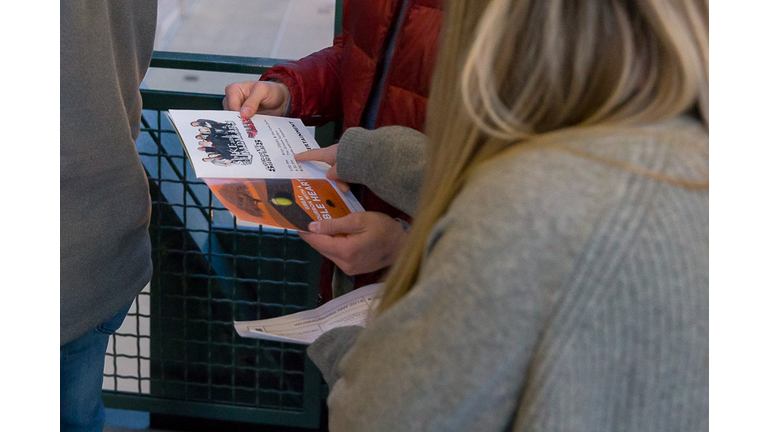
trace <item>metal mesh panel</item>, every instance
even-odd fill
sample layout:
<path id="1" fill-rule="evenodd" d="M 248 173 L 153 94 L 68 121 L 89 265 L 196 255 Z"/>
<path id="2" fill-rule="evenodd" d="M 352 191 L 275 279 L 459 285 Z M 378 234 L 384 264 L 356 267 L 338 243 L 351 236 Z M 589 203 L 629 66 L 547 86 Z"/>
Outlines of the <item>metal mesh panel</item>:
<path id="1" fill-rule="evenodd" d="M 152 405 L 139 404 L 142 409 L 164 413 L 162 401 L 184 402 L 190 407 L 206 407 L 205 413 L 197 409 L 189 415 L 222 418 L 232 417 L 216 411 L 223 406 L 269 411 L 302 412 L 319 403 L 319 377 L 306 357 L 304 346 L 240 338 L 233 329 L 232 321 L 269 318 L 315 307 L 319 256 L 296 235 L 285 231 L 246 225 L 237 221 L 195 175 L 180 142 L 164 112 L 145 109 L 142 132 L 136 145 L 148 176 L 152 202 L 151 232 L 154 272 L 151 283 L 138 297 L 123 326 L 112 339 L 107 355 L 105 371 L 105 402 L 119 400 L 108 396 L 131 395 L 153 401 Z"/>
<path id="2" fill-rule="evenodd" d="M 149 394 L 150 347 L 149 330 L 150 296 L 147 286 L 137 297 L 133 303 L 124 322 L 116 334 L 110 338 L 104 370 L 105 379 L 103 383 L 103 389 L 124 392 Z"/>

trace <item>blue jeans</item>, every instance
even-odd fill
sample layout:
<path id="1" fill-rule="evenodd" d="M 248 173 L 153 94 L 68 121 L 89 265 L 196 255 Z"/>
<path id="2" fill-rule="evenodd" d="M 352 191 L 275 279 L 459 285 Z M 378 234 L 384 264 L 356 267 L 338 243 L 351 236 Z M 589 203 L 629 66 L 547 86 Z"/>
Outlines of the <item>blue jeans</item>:
<path id="1" fill-rule="evenodd" d="M 70 432 L 102 431 L 105 419 L 104 408 L 101 397 L 105 355 L 110 336 L 120 327 L 130 307 L 130 304 L 110 319 L 72 341 L 60 347 L 60 430 Z"/>

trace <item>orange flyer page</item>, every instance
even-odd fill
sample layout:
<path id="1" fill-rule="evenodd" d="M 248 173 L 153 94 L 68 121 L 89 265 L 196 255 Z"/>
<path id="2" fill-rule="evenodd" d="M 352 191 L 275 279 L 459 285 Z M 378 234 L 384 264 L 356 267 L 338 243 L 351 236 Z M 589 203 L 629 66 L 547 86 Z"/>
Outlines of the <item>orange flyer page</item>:
<path id="1" fill-rule="evenodd" d="M 241 220 L 258 224 L 302 231 L 306 231 L 310 222 L 341 217 L 350 214 L 352 211 L 330 182 L 326 180 L 308 179 L 264 179 L 250 180 L 228 179 L 204 179 L 210 188 L 228 210 Z"/>

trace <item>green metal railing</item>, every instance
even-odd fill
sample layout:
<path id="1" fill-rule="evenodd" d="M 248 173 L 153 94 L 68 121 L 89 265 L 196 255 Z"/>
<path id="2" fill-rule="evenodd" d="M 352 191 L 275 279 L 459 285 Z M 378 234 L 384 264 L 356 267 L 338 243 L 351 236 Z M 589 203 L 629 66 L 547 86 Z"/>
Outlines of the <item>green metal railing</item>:
<path id="1" fill-rule="evenodd" d="M 196 178 L 181 144 L 165 113 L 167 109 L 221 109 L 222 95 L 196 94 L 146 89 L 142 91 L 144 107 L 141 134 L 136 145 L 149 180 L 152 203 L 151 235 L 154 272 L 148 291 L 140 294 L 125 321 L 135 323 L 135 332 L 114 334 L 106 361 L 105 383 L 112 389 L 103 391 L 104 406 L 164 415 L 311 428 L 320 426 L 322 405 L 327 390 L 316 367 L 307 359 L 305 346 L 240 338 L 231 324 L 236 320 L 264 319 L 316 307 L 320 256 L 292 232 L 241 224 L 221 204 L 202 180 Z M 157 51 L 153 56 L 151 67 L 160 68 L 259 74 L 285 60 L 166 52 Z M 335 126 L 331 124 L 316 128 L 316 138 L 322 147 L 333 143 Z M 336 9 L 336 33 L 340 32 L 341 0 Z"/>
<path id="2" fill-rule="evenodd" d="M 196 178 L 178 139 L 164 112 L 167 107 L 192 108 L 202 107 L 200 95 L 176 95 L 146 99 L 142 131 L 137 147 L 149 179 L 152 202 L 150 233 L 152 239 L 154 273 L 148 294 L 150 311 L 137 310 L 126 319 L 149 319 L 149 330 L 141 329 L 135 336 L 139 348 L 149 340 L 149 353 L 124 354 L 115 349 L 106 356 L 115 363 L 114 374 L 105 378 L 115 380 L 117 391 L 104 391 L 106 406 L 162 414 L 193 416 L 225 420 L 310 427 L 317 427 L 320 417 L 321 379 L 317 370 L 307 359 L 302 346 L 239 338 L 232 326 L 232 321 L 275 317 L 316 306 L 319 256 L 293 233 L 240 225 L 200 180 Z M 149 376 L 120 375 L 117 363 L 129 359 L 150 364 Z M 119 392 L 118 379 L 138 380 L 139 393 Z"/>

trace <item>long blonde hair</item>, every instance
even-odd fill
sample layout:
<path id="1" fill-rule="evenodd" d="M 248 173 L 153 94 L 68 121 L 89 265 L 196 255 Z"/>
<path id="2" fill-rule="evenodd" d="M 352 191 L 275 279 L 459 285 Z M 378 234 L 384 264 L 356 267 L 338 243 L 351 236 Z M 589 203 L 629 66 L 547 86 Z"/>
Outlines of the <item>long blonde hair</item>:
<path id="1" fill-rule="evenodd" d="M 390 271 L 377 312 L 381 313 L 393 305 L 409 291 L 418 278 L 425 242 L 432 227 L 445 212 L 470 171 L 479 164 L 515 144 L 556 130 L 604 126 L 640 124 L 670 119 L 686 112 L 695 112 L 708 124 L 708 0 L 447 0 L 440 51 L 431 90 L 426 129 L 430 140 L 427 153 L 427 170 L 416 215 L 407 244 Z"/>

